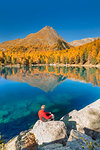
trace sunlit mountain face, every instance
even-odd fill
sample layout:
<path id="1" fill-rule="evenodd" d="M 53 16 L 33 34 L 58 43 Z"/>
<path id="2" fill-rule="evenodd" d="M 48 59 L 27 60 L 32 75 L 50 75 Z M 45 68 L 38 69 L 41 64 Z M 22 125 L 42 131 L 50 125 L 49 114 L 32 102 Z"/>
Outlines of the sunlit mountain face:
<path id="1" fill-rule="evenodd" d="M 36 33 L 32 33 L 28 35 L 23 39 L 21 39 L 19 38 L 14 40 L 8 41 L 1 43 L 0 44 L 0 49 L 2 50 L 13 49 L 13 48 L 15 49 L 19 47 L 20 47 L 18 51 L 19 51 L 23 48 L 21 47 L 25 47 L 24 52 L 27 51 L 29 51 L 29 47 L 33 46 L 34 48 L 32 49 L 37 50 L 43 50 L 46 45 L 46 49 L 48 50 L 51 49 L 55 50 L 59 50 L 59 46 L 62 49 L 70 48 L 71 47 L 69 43 L 62 38 L 53 28 L 49 26 L 45 26 L 45 27 L 41 29 L 41 30 Z"/>
<path id="2" fill-rule="evenodd" d="M 22 131 L 30 128 L 38 119 L 38 112 L 42 104 L 46 104 L 46 111 L 50 111 L 50 112 L 54 113 L 56 121 L 57 120 L 61 118 L 61 117 L 74 109 L 78 110 L 100 98 L 100 69 L 95 68 L 73 67 L 66 67 L 44 66 L 34 66 L 36 67 L 32 67 L 12 68 L 8 67 L 4 68 L 0 68 L 0 131 L 2 134 L 5 140 L 8 140 L 18 134 Z"/>

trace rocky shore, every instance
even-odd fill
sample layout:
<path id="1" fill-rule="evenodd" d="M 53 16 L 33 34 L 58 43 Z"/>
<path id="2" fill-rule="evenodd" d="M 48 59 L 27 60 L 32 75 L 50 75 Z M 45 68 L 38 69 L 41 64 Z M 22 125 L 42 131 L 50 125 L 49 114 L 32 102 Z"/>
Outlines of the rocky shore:
<path id="1" fill-rule="evenodd" d="M 100 99 L 78 111 L 76 110 L 74 110 L 60 119 L 59 121 L 50 121 L 45 123 L 38 120 L 33 127 L 34 128 L 23 132 L 22 132 L 16 137 L 9 141 L 6 145 L 6 149 L 9 150 L 84 150 L 82 149 L 89 150 L 100 150 Z"/>
<path id="2" fill-rule="evenodd" d="M 93 67 L 100 68 L 100 64 L 95 65 L 89 64 L 82 64 L 84 65 L 80 64 L 60 64 L 56 63 L 58 64 L 32 64 L 28 65 L 31 67 L 32 66 L 50 66 L 63 67 L 83 67 L 92 68 Z M 0 67 L 9 67 L 7 68 L 11 67 L 15 67 L 18 68 L 26 66 L 27 65 L 14 64 L 10 64 L 6 65 L 2 64 L 1 66 L 0 64 Z"/>

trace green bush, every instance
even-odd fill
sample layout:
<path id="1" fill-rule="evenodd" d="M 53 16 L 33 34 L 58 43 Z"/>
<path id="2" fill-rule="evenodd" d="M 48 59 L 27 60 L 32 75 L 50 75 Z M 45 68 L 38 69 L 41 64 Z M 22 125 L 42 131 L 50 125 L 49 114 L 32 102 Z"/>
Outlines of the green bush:
<path id="1" fill-rule="evenodd" d="M 3 140 L 1 134 L 0 135 L 0 150 L 6 150 L 4 142 L 4 138 Z"/>

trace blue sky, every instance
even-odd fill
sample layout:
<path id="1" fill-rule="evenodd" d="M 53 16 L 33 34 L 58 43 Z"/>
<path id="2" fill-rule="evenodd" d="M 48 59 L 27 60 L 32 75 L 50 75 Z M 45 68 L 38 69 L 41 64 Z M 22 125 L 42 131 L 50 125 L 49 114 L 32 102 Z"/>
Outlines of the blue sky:
<path id="1" fill-rule="evenodd" d="M 27 36 L 28 34 L 33 33 L 38 31 L 45 26 L 52 26 L 63 38 L 69 42 L 71 41 L 80 39 L 88 37 L 100 37 L 100 0 L 0 0 L 0 43 L 4 41 L 11 40 L 18 38 L 23 38 Z"/>

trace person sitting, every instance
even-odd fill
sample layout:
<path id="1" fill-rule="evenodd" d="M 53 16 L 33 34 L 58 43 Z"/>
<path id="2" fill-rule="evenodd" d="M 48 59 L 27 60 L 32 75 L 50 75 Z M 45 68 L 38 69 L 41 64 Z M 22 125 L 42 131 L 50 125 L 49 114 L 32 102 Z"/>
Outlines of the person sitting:
<path id="1" fill-rule="evenodd" d="M 40 120 L 44 122 L 50 121 L 54 120 L 54 115 L 49 112 L 45 112 L 44 108 L 45 110 L 45 105 L 42 105 L 41 108 L 41 110 L 39 110 L 38 115 Z"/>

